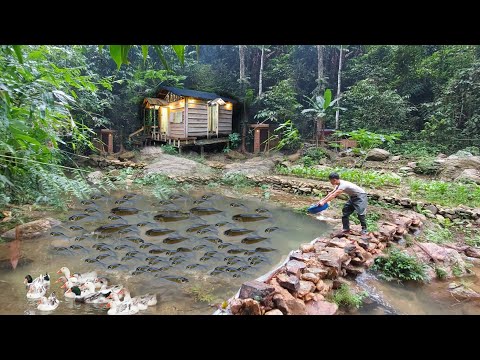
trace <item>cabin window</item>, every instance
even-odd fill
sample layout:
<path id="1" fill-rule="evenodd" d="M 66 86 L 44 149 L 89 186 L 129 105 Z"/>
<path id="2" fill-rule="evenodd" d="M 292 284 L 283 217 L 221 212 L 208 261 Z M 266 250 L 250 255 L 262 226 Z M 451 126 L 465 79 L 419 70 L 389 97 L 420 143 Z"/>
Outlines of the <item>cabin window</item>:
<path id="1" fill-rule="evenodd" d="M 172 123 L 183 123 L 184 115 L 184 111 L 175 111 L 177 112 L 172 112 Z"/>

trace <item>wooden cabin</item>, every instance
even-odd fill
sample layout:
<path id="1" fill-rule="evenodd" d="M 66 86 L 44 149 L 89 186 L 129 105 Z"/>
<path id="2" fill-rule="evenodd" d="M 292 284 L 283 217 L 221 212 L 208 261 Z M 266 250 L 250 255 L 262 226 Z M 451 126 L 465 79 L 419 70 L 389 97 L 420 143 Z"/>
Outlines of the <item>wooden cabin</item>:
<path id="1" fill-rule="evenodd" d="M 130 138 L 139 134 L 144 134 L 145 142 L 152 141 L 164 142 L 180 148 L 186 145 L 200 145 L 203 153 L 203 145 L 223 142 L 228 143 L 228 137 L 232 132 L 232 117 L 234 100 L 213 93 L 163 86 L 159 90 L 156 98 L 146 98 L 143 103 L 144 126 L 131 135 Z"/>

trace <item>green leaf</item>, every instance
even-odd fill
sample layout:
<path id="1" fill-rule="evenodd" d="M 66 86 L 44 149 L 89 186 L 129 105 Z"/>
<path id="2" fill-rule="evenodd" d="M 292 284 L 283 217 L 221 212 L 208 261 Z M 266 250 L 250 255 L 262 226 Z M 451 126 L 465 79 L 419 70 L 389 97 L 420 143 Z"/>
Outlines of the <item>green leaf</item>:
<path id="1" fill-rule="evenodd" d="M 176 54 L 178 58 L 179 59 L 182 66 L 184 65 L 184 61 L 185 45 L 172 45 L 172 47 Z"/>
<path id="2" fill-rule="evenodd" d="M 144 64 L 146 60 L 148 55 L 148 45 L 142 45 L 142 53 L 144 62 Z"/>
<path id="3" fill-rule="evenodd" d="M 200 45 L 196 45 L 196 51 L 197 57 L 197 61 L 199 61 L 200 51 Z"/>
<path id="4" fill-rule="evenodd" d="M 120 45 L 110 45 L 110 55 L 117 65 L 117 69 L 119 69 L 122 64 L 122 46 Z"/>
<path id="5" fill-rule="evenodd" d="M 13 187 L 14 187 L 14 184 L 8 180 L 8 178 L 3 175 L 0 174 L 0 181 L 1 181 L 8 184 L 9 185 Z"/>
<path id="6" fill-rule="evenodd" d="M 21 46 L 19 45 L 13 45 L 13 48 L 18 59 L 21 64 L 23 64 L 23 58 L 21 50 Z"/>
<path id="7" fill-rule="evenodd" d="M 326 89 L 324 93 L 324 97 L 325 101 L 323 105 L 323 108 L 326 109 L 329 107 L 331 101 L 332 95 L 331 91 L 330 89 Z"/>
<path id="8" fill-rule="evenodd" d="M 128 55 L 129 52 L 132 46 L 130 45 L 121 45 L 122 59 L 122 63 L 125 64 L 129 64 Z"/>
<path id="9" fill-rule="evenodd" d="M 163 51 L 159 45 L 153 45 L 153 46 L 159 57 L 162 63 L 167 70 L 170 70 L 167 62 L 164 56 Z"/>

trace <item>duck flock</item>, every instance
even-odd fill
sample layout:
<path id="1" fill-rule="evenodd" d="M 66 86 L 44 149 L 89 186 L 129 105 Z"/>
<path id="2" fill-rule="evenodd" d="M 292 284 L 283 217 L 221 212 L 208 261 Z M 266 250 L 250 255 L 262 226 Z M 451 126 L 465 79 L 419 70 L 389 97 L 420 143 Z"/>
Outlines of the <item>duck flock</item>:
<path id="1" fill-rule="evenodd" d="M 63 275 L 54 283 L 62 283 L 61 289 L 64 289 L 64 297 L 82 303 L 91 304 L 104 305 L 108 315 L 132 315 L 157 304 L 157 298 L 156 294 L 147 294 L 139 296 L 131 297 L 130 291 L 122 285 L 109 285 L 107 277 L 99 277 L 96 271 L 85 273 L 71 273 L 68 267 L 62 267 L 56 272 Z M 54 290 L 47 298 L 47 291 L 50 287 L 50 276 L 47 272 L 45 275 L 41 274 L 34 280 L 31 275 L 26 275 L 24 281 L 27 290 L 26 297 L 29 299 L 34 299 L 38 300 L 37 310 L 42 311 L 52 311 L 58 308 L 60 302 Z"/>

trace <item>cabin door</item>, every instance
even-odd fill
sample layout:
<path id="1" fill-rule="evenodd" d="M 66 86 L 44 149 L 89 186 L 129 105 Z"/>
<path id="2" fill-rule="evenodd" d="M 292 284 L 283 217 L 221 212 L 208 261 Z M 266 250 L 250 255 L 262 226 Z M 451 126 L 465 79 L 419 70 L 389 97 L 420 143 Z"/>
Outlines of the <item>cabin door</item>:
<path id="1" fill-rule="evenodd" d="M 215 104 L 208 105 L 208 130 L 207 128 L 208 134 L 209 134 L 213 132 L 217 134 L 218 137 L 218 124 L 219 110 L 219 106 L 217 103 L 213 103 Z"/>
<path id="2" fill-rule="evenodd" d="M 162 134 L 163 134 L 167 133 L 168 127 L 168 107 L 164 106 L 166 107 L 160 107 L 160 130 Z"/>

